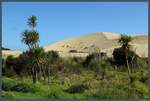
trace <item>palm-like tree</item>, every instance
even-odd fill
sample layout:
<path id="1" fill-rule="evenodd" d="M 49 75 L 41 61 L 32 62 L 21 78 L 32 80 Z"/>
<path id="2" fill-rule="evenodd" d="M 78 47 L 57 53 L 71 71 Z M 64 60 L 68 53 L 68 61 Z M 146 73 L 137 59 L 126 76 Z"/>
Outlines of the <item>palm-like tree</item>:
<path id="1" fill-rule="evenodd" d="M 30 64 L 29 62 L 31 69 L 30 67 L 33 81 L 33 83 L 36 83 L 38 79 L 39 75 L 40 72 L 41 74 L 41 64 L 42 64 L 45 57 L 46 56 L 44 51 L 41 47 L 40 49 L 38 42 L 39 42 L 39 33 L 36 31 L 34 29 L 36 27 L 37 23 L 36 20 L 38 19 L 34 16 L 30 16 L 32 17 L 29 17 L 28 21 L 28 25 L 32 28 L 32 30 L 28 31 L 30 30 L 25 30 L 22 34 L 22 42 L 26 44 L 29 48 L 28 55 L 30 58 Z"/>
<path id="2" fill-rule="evenodd" d="M 120 40 L 119 38 L 118 43 L 120 43 L 124 49 L 130 49 L 130 44 L 128 43 L 130 43 L 132 39 L 131 36 L 125 35 L 121 35 Z"/>
<path id="3" fill-rule="evenodd" d="M 22 40 L 20 40 L 30 48 L 30 44 L 29 37 L 30 39 L 29 35 L 29 31 L 27 30 L 25 30 L 22 34 L 22 36 L 21 34 Z"/>
<path id="4" fill-rule="evenodd" d="M 131 36 L 125 35 L 121 35 L 120 40 L 119 38 L 118 43 L 120 43 L 121 44 L 123 49 L 124 49 L 125 53 L 126 60 L 128 72 L 129 82 L 129 88 L 130 90 L 130 86 L 132 82 L 131 73 L 131 72 L 128 59 L 129 56 L 128 56 L 130 49 L 130 43 L 132 40 Z M 130 95 L 131 94 L 127 95 L 130 96 Z"/>
<path id="5" fill-rule="evenodd" d="M 36 81 L 39 80 L 42 73 L 43 72 L 44 74 L 45 71 L 42 71 L 42 64 L 45 63 L 46 57 L 46 53 L 45 53 L 43 48 L 39 47 L 34 49 L 30 52 L 32 52 L 31 63 L 33 67 L 32 68 L 33 79 L 33 83 L 34 83 L 38 82 Z"/>
<path id="6" fill-rule="evenodd" d="M 32 30 L 34 30 L 35 26 L 36 28 L 37 22 L 36 23 L 37 19 L 36 16 L 33 15 L 29 17 L 28 20 L 28 25 L 32 27 Z"/>
<path id="7" fill-rule="evenodd" d="M 118 43 L 120 43 L 121 44 L 123 49 L 124 49 L 125 53 L 126 59 L 128 70 L 129 78 L 131 73 L 128 60 L 128 55 L 130 48 L 130 44 L 128 43 L 130 43 L 132 39 L 131 36 L 125 35 L 121 35 L 120 40 L 119 38 Z"/>
<path id="8" fill-rule="evenodd" d="M 33 47 L 34 48 L 38 46 L 39 38 L 39 33 L 35 31 L 31 31 L 25 30 L 22 34 L 22 40 L 21 41 L 26 44 L 29 48 L 30 51 Z"/>

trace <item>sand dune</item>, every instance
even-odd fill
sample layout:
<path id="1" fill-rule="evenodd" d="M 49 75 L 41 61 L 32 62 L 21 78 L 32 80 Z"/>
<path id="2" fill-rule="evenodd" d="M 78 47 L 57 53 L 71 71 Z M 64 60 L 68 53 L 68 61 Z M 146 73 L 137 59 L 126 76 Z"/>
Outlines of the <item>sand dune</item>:
<path id="1" fill-rule="evenodd" d="M 84 36 L 72 38 L 67 40 L 63 40 L 55 43 L 51 45 L 47 46 L 44 47 L 45 51 L 48 51 L 53 50 L 58 51 L 60 55 L 64 57 L 67 56 L 85 56 L 90 53 L 93 52 L 100 50 L 101 51 L 106 52 L 109 57 L 111 57 L 114 49 L 115 48 L 120 46 L 117 42 L 117 41 L 120 37 L 120 34 L 116 34 L 109 32 L 97 32 L 99 33 L 95 33 Z M 147 57 L 148 55 L 148 37 L 143 35 L 135 35 L 131 37 L 133 38 L 133 39 L 131 43 L 133 51 L 134 50 L 136 50 L 136 53 L 141 57 Z"/>
<path id="2" fill-rule="evenodd" d="M 2 56 L 4 59 L 8 57 L 8 56 L 17 57 L 23 52 L 18 51 L 6 50 L 2 50 Z"/>

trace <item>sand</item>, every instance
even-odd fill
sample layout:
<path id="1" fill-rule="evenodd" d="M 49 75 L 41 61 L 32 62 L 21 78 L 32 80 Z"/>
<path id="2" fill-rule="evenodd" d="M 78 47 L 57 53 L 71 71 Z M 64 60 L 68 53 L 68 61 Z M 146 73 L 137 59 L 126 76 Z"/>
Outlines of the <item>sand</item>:
<path id="1" fill-rule="evenodd" d="M 58 51 L 60 55 L 64 57 L 73 56 L 85 56 L 89 54 L 90 53 L 97 51 L 101 51 L 106 52 L 109 57 L 112 57 L 112 53 L 115 47 L 120 47 L 120 46 L 117 41 L 120 37 L 120 34 L 113 33 L 109 32 L 99 32 L 97 33 L 93 33 L 85 36 L 77 37 L 60 41 L 50 45 L 44 47 L 45 51 L 48 51 L 53 50 Z M 132 37 L 133 39 L 131 43 L 134 51 L 136 48 L 136 53 L 141 57 L 148 57 L 148 37 L 143 35 L 133 35 Z M 74 53 L 70 53 L 71 50 L 75 50 L 78 52 Z"/>

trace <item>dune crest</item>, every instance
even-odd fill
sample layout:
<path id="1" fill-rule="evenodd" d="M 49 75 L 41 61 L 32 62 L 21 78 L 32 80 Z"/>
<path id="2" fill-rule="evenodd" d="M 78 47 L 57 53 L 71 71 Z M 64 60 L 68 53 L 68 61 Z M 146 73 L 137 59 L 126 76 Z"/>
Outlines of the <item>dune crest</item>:
<path id="1" fill-rule="evenodd" d="M 77 37 L 61 41 L 58 42 L 44 47 L 45 51 L 52 51 L 50 50 L 58 51 L 60 55 L 64 57 L 71 56 L 85 56 L 92 52 L 96 52 L 94 51 L 99 50 L 106 53 L 109 57 L 112 57 L 112 53 L 114 49 L 115 48 L 121 46 L 118 43 L 118 39 L 120 38 L 121 34 L 114 33 L 108 32 L 96 32 L 98 33 L 94 33 L 79 37 Z M 147 57 L 148 55 L 148 37 L 145 35 L 135 35 L 131 37 L 133 38 L 133 39 L 131 43 L 132 47 L 133 50 L 141 57 Z"/>
<path id="2" fill-rule="evenodd" d="M 2 50 L 2 56 L 4 59 L 8 57 L 9 56 L 15 57 L 14 58 L 19 56 L 19 55 L 23 53 L 19 51 L 7 50 Z"/>

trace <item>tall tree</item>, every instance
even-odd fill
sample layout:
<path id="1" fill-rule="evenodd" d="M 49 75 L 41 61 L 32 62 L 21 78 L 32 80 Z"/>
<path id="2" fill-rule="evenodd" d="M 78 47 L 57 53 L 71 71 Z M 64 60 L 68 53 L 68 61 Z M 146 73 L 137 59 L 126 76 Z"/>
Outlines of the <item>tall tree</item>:
<path id="1" fill-rule="evenodd" d="M 131 71 L 129 66 L 128 55 L 130 48 L 131 44 L 130 46 L 131 39 L 132 40 L 131 36 L 125 35 L 121 35 L 120 39 L 118 40 L 118 44 L 119 42 L 122 46 L 122 47 L 124 50 L 126 54 L 125 53 L 126 59 L 126 61 L 128 69 L 128 74 L 130 78 L 131 76 Z"/>
<path id="2" fill-rule="evenodd" d="M 130 95 L 130 86 L 132 82 L 131 74 L 131 70 L 129 64 L 129 60 L 128 59 L 131 45 L 130 44 L 130 43 L 132 40 L 131 36 L 125 35 L 121 35 L 120 40 L 119 38 L 118 43 L 120 43 L 121 44 L 123 49 L 125 52 L 126 61 L 128 73 L 129 81 L 129 89 L 128 98 Z"/>
<path id="3" fill-rule="evenodd" d="M 43 49 L 39 47 L 39 34 L 36 30 L 35 32 L 35 28 L 37 24 L 36 20 L 37 22 L 37 20 L 36 16 L 32 16 L 28 18 L 28 22 L 27 22 L 29 26 L 30 28 L 31 26 L 31 30 L 25 30 L 22 34 L 22 42 L 28 46 L 29 50 L 28 52 L 27 50 L 27 53 L 31 60 L 30 59 L 30 64 L 33 83 L 36 83 L 38 80 L 38 76 L 41 71 L 41 64 L 40 66 L 41 61 L 44 57 L 44 51 Z"/>

